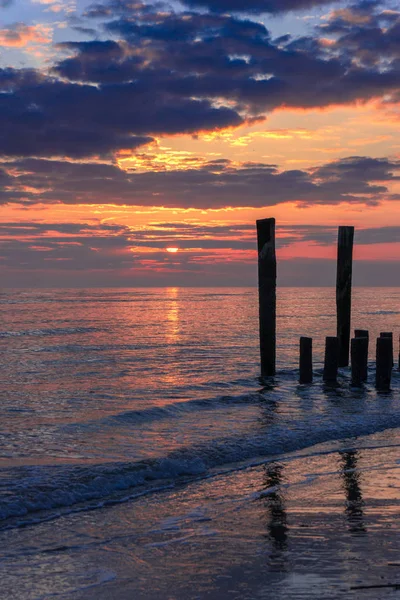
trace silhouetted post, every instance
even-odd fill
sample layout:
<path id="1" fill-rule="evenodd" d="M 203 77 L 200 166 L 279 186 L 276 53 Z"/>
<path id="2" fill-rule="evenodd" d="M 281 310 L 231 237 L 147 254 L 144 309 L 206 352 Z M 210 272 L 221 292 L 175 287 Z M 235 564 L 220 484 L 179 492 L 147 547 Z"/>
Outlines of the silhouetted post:
<path id="1" fill-rule="evenodd" d="M 259 303 L 260 339 L 261 367 L 261 372 L 262 376 L 271 376 L 275 375 L 276 369 L 276 287 L 277 269 L 275 247 L 275 218 L 257 220 L 258 252 Z"/>
<path id="2" fill-rule="evenodd" d="M 344 226 L 339 226 L 338 243 L 337 274 L 336 295 L 337 317 L 337 336 L 339 339 L 339 366 L 342 367 L 348 366 L 349 362 L 350 331 L 351 321 L 351 296 L 352 274 L 352 264 L 354 233 L 354 227 Z"/>
<path id="3" fill-rule="evenodd" d="M 324 381 L 331 383 L 337 381 L 338 363 L 339 355 L 339 341 L 337 337 L 326 337 L 325 350 L 325 356 L 323 376 Z"/>
<path id="4" fill-rule="evenodd" d="M 400 334 L 399 337 L 399 351 L 398 362 L 398 366 L 400 372 Z"/>
<path id="5" fill-rule="evenodd" d="M 351 339 L 351 379 L 352 385 L 357 387 L 361 387 L 364 375 L 365 367 L 364 363 L 365 355 L 365 342 L 367 342 L 367 338 L 363 337 L 359 337 Z"/>
<path id="6" fill-rule="evenodd" d="M 300 360 L 299 364 L 300 370 L 300 374 L 299 379 L 300 383 L 311 383 L 313 380 L 312 355 L 312 338 L 306 337 L 300 337 Z"/>
<path id="7" fill-rule="evenodd" d="M 381 332 L 380 335 L 380 337 L 388 338 L 391 339 L 391 345 L 392 351 L 391 349 L 392 355 L 392 368 L 394 365 L 394 358 L 393 339 L 393 333 L 391 332 Z"/>
<path id="8" fill-rule="evenodd" d="M 361 344 L 362 348 L 362 374 L 361 372 L 362 381 L 366 381 L 368 378 L 368 365 L 369 343 L 369 334 L 368 330 L 363 330 L 355 329 L 355 338 L 359 338 L 365 341 Z"/>
<path id="9" fill-rule="evenodd" d="M 376 354 L 376 388 L 380 391 L 386 391 L 390 390 L 392 367 L 392 340 L 388 337 L 377 337 Z"/>
<path id="10" fill-rule="evenodd" d="M 354 337 L 358 338 L 361 337 L 365 337 L 369 339 L 369 331 L 367 330 L 355 329 L 354 332 Z"/>

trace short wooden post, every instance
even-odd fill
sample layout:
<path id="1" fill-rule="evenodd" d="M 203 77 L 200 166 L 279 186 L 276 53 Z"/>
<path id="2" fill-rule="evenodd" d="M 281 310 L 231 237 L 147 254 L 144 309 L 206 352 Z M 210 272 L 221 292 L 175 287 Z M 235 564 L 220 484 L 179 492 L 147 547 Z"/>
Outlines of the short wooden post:
<path id="1" fill-rule="evenodd" d="M 359 337 L 367 337 L 369 340 L 369 331 L 367 330 L 355 329 L 354 332 L 354 337 L 358 338 Z"/>
<path id="2" fill-rule="evenodd" d="M 355 329 L 355 338 L 365 339 L 363 340 L 365 341 L 361 344 L 362 348 L 362 381 L 367 381 L 368 377 L 368 366 L 369 344 L 369 334 L 368 330 L 363 330 Z"/>
<path id="3" fill-rule="evenodd" d="M 400 334 L 399 337 L 399 349 L 398 362 L 398 366 L 400 372 Z"/>
<path id="4" fill-rule="evenodd" d="M 380 335 L 380 337 L 388 338 L 391 340 L 392 364 L 392 368 L 394 365 L 394 357 L 393 338 L 393 333 L 391 332 L 381 332 Z"/>
<path id="5" fill-rule="evenodd" d="M 364 379 L 364 374 L 365 368 L 364 364 L 365 352 L 365 342 L 368 340 L 364 337 L 358 337 L 351 339 L 351 380 L 352 386 L 361 387 Z"/>
<path id="6" fill-rule="evenodd" d="M 261 372 L 262 376 L 273 376 L 276 372 L 276 286 L 277 270 L 275 246 L 275 218 L 257 220 L 258 254 L 259 305 L 260 346 L 261 362 Z"/>
<path id="7" fill-rule="evenodd" d="M 323 379 L 325 382 L 332 383 L 337 381 L 338 364 L 339 354 L 339 341 L 337 337 L 326 337 L 325 350 L 325 359 L 324 364 Z"/>
<path id="8" fill-rule="evenodd" d="M 336 291 L 337 321 L 337 336 L 339 339 L 339 367 L 347 367 L 349 363 L 350 330 L 351 324 L 351 297 L 352 275 L 352 265 L 354 232 L 354 227 L 344 226 L 340 226 L 338 236 L 337 276 Z"/>
<path id="9" fill-rule="evenodd" d="M 376 387 L 378 391 L 389 391 L 390 389 L 392 366 L 392 340 L 388 337 L 377 337 L 376 352 Z"/>
<path id="10" fill-rule="evenodd" d="M 312 338 L 306 337 L 300 337 L 300 358 L 299 365 L 300 371 L 299 382 L 305 384 L 313 382 L 312 352 Z"/>

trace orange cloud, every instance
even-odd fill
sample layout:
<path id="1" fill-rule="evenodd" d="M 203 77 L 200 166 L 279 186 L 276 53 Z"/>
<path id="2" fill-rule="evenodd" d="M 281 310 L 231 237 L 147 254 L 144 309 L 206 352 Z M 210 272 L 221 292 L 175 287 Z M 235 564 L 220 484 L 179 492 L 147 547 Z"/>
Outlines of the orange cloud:
<path id="1" fill-rule="evenodd" d="M 39 24 L 30 26 L 23 23 L 16 23 L 0 30 L 0 45 L 6 47 L 23 48 L 33 43 L 35 44 L 48 43 L 52 41 L 51 31 L 52 33 L 51 27 Z"/>
<path id="2" fill-rule="evenodd" d="M 344 8 L 342 9 L 335 10 L 328 16 L 327 20 L 331 20 L 340 19 L 347 23 L 355 25 L 359 25 L 368 24 L 371 20 L 371 14 L 369 13 L 359 11 L 348 8 Z"/>
<path id="3" fill-rule="evenodd" d="M 138 152 L 122 151 L 118 153 L 117 158 L 118 166 L 122 169 L 127 171 L 144 172 L 154 172 L 198 169 L 207 164 L 209 160 L 220 155 L 215 153 L 208 153 L 203 156 L 196 156 L 193 152 L 184 150 L 175 150 L 166 146 L 158 146 L 157 143 L 149 146 L 154 151 Z"/>
<path id="4" fill-rule="evenodd" d="M 68 2 L 61 2 L 58 0 L 32 0 L 36 4 L 40 4 L 46 6 L 45 12 L 49 12 L 58 13 L 62 11 L 69 13 L 76 11 L 76 6 L 74 1 Z"/>

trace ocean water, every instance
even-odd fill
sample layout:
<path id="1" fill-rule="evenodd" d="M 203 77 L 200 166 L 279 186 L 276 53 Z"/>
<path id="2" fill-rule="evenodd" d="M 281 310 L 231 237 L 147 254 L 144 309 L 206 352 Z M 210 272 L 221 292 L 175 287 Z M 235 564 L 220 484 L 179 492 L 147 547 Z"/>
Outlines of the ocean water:
<path id="1" fill-rule="evenodd" d="M 278 374 L 274 379 L 259 379 L 258 320 L 257 290 L 248 288 L 190 289 L 159 289 L 1 290 L 0 304 L 0 537 L 24 529 L 24 542 L 13 537 L 13 554 L 23 574 L 28 535 L 33 546 L 38 526 L 51 521 L 56 535 L 58 521 L 74 515 L 78 522 L 94 511 L 103 511 L 104 519 L 113 506 L 136 503 L 140 498 L 158 499 L 163 491 L 232 472 L 323 443 L 335 444 L 344 438 L 364 436 L 400 426 L 399 394 L 400 378 L 397 368 L 393 373 L 393 392 L 379 395 L 374 389 L 374 340 L 381 331 L 393 331 L 397 341 L 400 333 L 400 288 L 356 288 L 353 292 L 353 328 L 369 329 L 371 338 L 369 380 L 363 390 L 350 389 L 348 369 L 341 370 L 338 388 L 326 387 L 321 380 L 324 338 L 335 333 L 335 290 L 327 288 L 285 288 L 278 291 Z M 304 386 L 297 384 L 298 345 L 301 334 L 314 337 L 314 385 Z M 52 593 L 27 586 L 16 598 L 49 597 Z M 101 574 L 107 584 L 108 573 Z"/>

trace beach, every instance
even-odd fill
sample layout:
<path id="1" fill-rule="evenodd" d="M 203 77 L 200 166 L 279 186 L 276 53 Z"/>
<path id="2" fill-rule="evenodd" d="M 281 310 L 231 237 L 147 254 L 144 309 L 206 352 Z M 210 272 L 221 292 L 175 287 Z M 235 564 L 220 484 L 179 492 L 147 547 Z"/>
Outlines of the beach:
<path id="1" fill-rule="evenodd" d="M 32 545 L 31 533 L 25 528 L 1 532 L 0 539 L 2 597 L 11 598 L 17 589 L 19 598 L 33 599 L 57 597 L 91 599 L 124 599 L 267 598 L 325 599 L 354 598 L 378 599 L 397 597 L 400 585 L 399 536 L 400 471 L 398 430 L 389 430 L 383 433 L 338 443 L 321 445 L 274 460 L 267 459 L 257 466 L 237 468 L 183 485 L 176 485 L 168 490 L 98 510 L 61 517 L 55 521 L 41 523 L 35 527 L 36 544 Z"/>

